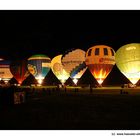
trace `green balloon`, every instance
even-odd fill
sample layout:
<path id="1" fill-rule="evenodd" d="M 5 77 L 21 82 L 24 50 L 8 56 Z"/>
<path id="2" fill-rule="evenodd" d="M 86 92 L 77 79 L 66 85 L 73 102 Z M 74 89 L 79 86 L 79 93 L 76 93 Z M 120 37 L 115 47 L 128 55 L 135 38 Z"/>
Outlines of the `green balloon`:
<path id="1" fill-rule="evenodd" d="M 133 43 L 125 45 L 118 49 L 115 55 L 115 58 L 116 64 L 119 70 L 134 84 L 136 84 L 140 78 L 140 43 Z"/>

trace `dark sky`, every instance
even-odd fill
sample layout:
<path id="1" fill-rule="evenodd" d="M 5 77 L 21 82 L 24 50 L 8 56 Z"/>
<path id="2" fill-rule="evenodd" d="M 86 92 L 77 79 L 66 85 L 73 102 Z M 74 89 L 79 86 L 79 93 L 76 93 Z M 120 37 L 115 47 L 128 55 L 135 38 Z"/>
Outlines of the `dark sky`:
<path id="1" fill-rule="evenodd" d="M 35 11 L 31 10 L 27 11 L 13 11 L 4 11 L 0 11 L 0 35 L 1 33 L 0 42 L 0 56 L 9 59 L 25 59 L 29 57 L 33 54 L 39 53 L 43 53 L 47 55 L 51 58 L 58 54 L 62 53 L 68 49 L 75 48 L 80 48 L 86 51 L 90 46 L 100 44 L 105 44 L 111 46 L 116 51 L 120 47 L 125 44 L 133 42 L 140 42 L 140 11 L 110 11 L 104 10 L 106 11 L 85 10 L 81 11 L 77 10 L 73 11 L 74 10 L 68 11 L 60 10 L 56 11 L 54 10 L 50 11 L 46 10 L 45 11 L 41 10 Z"/>
<path id="2" fill-rule="evenodd" d="M 0 10 L 0 35 L 1 33 L 0 42 L 0 57 L 11 60 L 18 59 L 26 59 L 34 54 L 43 53 L 47 55 L 52 59 L 56 55 L 63 53 L 67 50 L 73 48 L 80 48 L 86 51 L 90 47 L 93 45 L 102 44 L 111 46 L 116 52 L 119 47 L 128 43 L 136 42 L 140 42 L 140 11 L 133 10 L 129 11 L 124 10 L 120 11 L 120 10 L 116 11 L 106 10 L 82 10 L 84 11 L 77 10 L 73 11 L 55 10 L 50 11 L 46 10 L 40 10 L 32 11 L 34 10 L 25 11 L 27 10 L 21 11 L 16 10 L 8 11 L 4 11 Z M 116 72 L 115 74 L 118 74 L 118 69 L 114 68 Z"/>

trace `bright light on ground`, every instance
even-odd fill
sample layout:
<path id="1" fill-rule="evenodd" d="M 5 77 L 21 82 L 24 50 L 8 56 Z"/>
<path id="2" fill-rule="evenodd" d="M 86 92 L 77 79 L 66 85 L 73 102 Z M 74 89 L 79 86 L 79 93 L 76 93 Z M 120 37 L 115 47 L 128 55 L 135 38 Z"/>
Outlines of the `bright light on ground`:
<path id="1" fill-rule="evenodd" d="M 103 81 L 104 80 L 100 79 L 96 81 L 101 85 L 103 82 Z"/>
<path id="2" fill-rule="evenodd" d="M 77 85 L 78 79 L 74 78 L 73 81 L 75 85 Z"/>
<path id="3" fill-rule="evenodd" d="M 42 79 L 39 79 L 37 80 L 39 84 L 42 84 L 43 79 L 42 81 Z"/>
<path id="4" fill-rule="evenodd" d="M 66 80 L 67 79 L 63 78 L 60 80 L 62 84 L 63 86 L 64 84 L 66 81 Z"/>
<path id="5" fill-rule="evenodd" d="M 38 77 L 36 77 L 37 80 L 40 85 L 42 84 L 44 77 L 43 78 L 40 74 Z"/>
<path id="6" fill-rule="evenodd" d="M 136 84 L 139 80 L 139 78 L 129 78 L 129 80 L 130 80 L 132 84 Z"/>

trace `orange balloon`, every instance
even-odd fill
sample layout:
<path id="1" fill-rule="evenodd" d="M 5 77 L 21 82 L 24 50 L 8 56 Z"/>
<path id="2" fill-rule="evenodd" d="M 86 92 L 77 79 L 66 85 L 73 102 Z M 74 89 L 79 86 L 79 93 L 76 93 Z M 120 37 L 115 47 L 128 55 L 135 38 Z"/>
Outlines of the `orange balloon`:
<path id="1" fill-rule="evenodd" d="M 99 84 L 102 84 L 105 79 L 111 71 L 113 67 L 115 64 L 115 52 L 111 47 L 104 45 L 98 45 L 94 46 L 88 49 L 88 51 L 86 53 L 86 64 L 88 67 L 90 71 L 95 78 Z"/>

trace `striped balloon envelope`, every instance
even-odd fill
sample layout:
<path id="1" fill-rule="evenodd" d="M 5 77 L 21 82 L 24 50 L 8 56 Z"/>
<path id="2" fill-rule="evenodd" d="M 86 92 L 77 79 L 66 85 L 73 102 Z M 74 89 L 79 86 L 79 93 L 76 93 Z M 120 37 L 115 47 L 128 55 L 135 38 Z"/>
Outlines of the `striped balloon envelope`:
<path id="1" fill-rule="evenodd" d="M 62 84 L 64 84 L 69 77 L 70 77 L 69 73 L 66 72 L 63 67 L 61 60 L 62 55 L 57 55 L 59 56 L 56 56 L 52 59 L 51 64 L 51 68 L 55 76 L 59 79 Z"/>
<path id="2" fill-rule="evenodd" d="M 99 84 L 101 85 L 105 79 L 111 71 L 113 67 L 115 64 L 115 52 L 111 47 L 104 45 L 97 45 L 95 46 L 94 46 L 88 49 L 88 51 L 86 53 L 86 64 L 88 67 L 90 71 Z"/>
<path id="3" fill-rule="evenodd" d="M 19 85 L 23 84 L 22 83 L 30 74 L 27 68 L 27 61 L 25 60 L 15 60 L 17 61 L 13 61 L 10 66 L 10 70 L 13 75 L 13 77 L 17 80 Z"/>
<path id="4" fill-rule="evenodd" d="M 39 55 L 34 55 L 29 58 L 28 59 L 28 64 L 27 66 L 29 71 L 37 80 L 39 84 L 42 84 L 42 82 L 46 75 L 47 75 L 51 68 L 51 59 L 47 56 L 43 54 L 37 54 Z"/>
<path id="5" fill-rule="evenodd" d="M 67 73 L 68 72 L 70 75 L 70 79 L 71 77 L 73 81 L 76 85 L 78 81 L 82 76 L 86 70 L 87 68 L 85 62 L 85 51 L 84 51 L 80 49 L 71 49 L 64 53 L 61 59 L 63 67 Z"/>
<path id="6" fill-rule="evenodd" d="M 0 79 L 2 80 L 6 83 L 8 83 L 8 82 L 13 76 L 10 70 L 10 65 L 11 61 L 5 60 L 0 60 Z"/>

